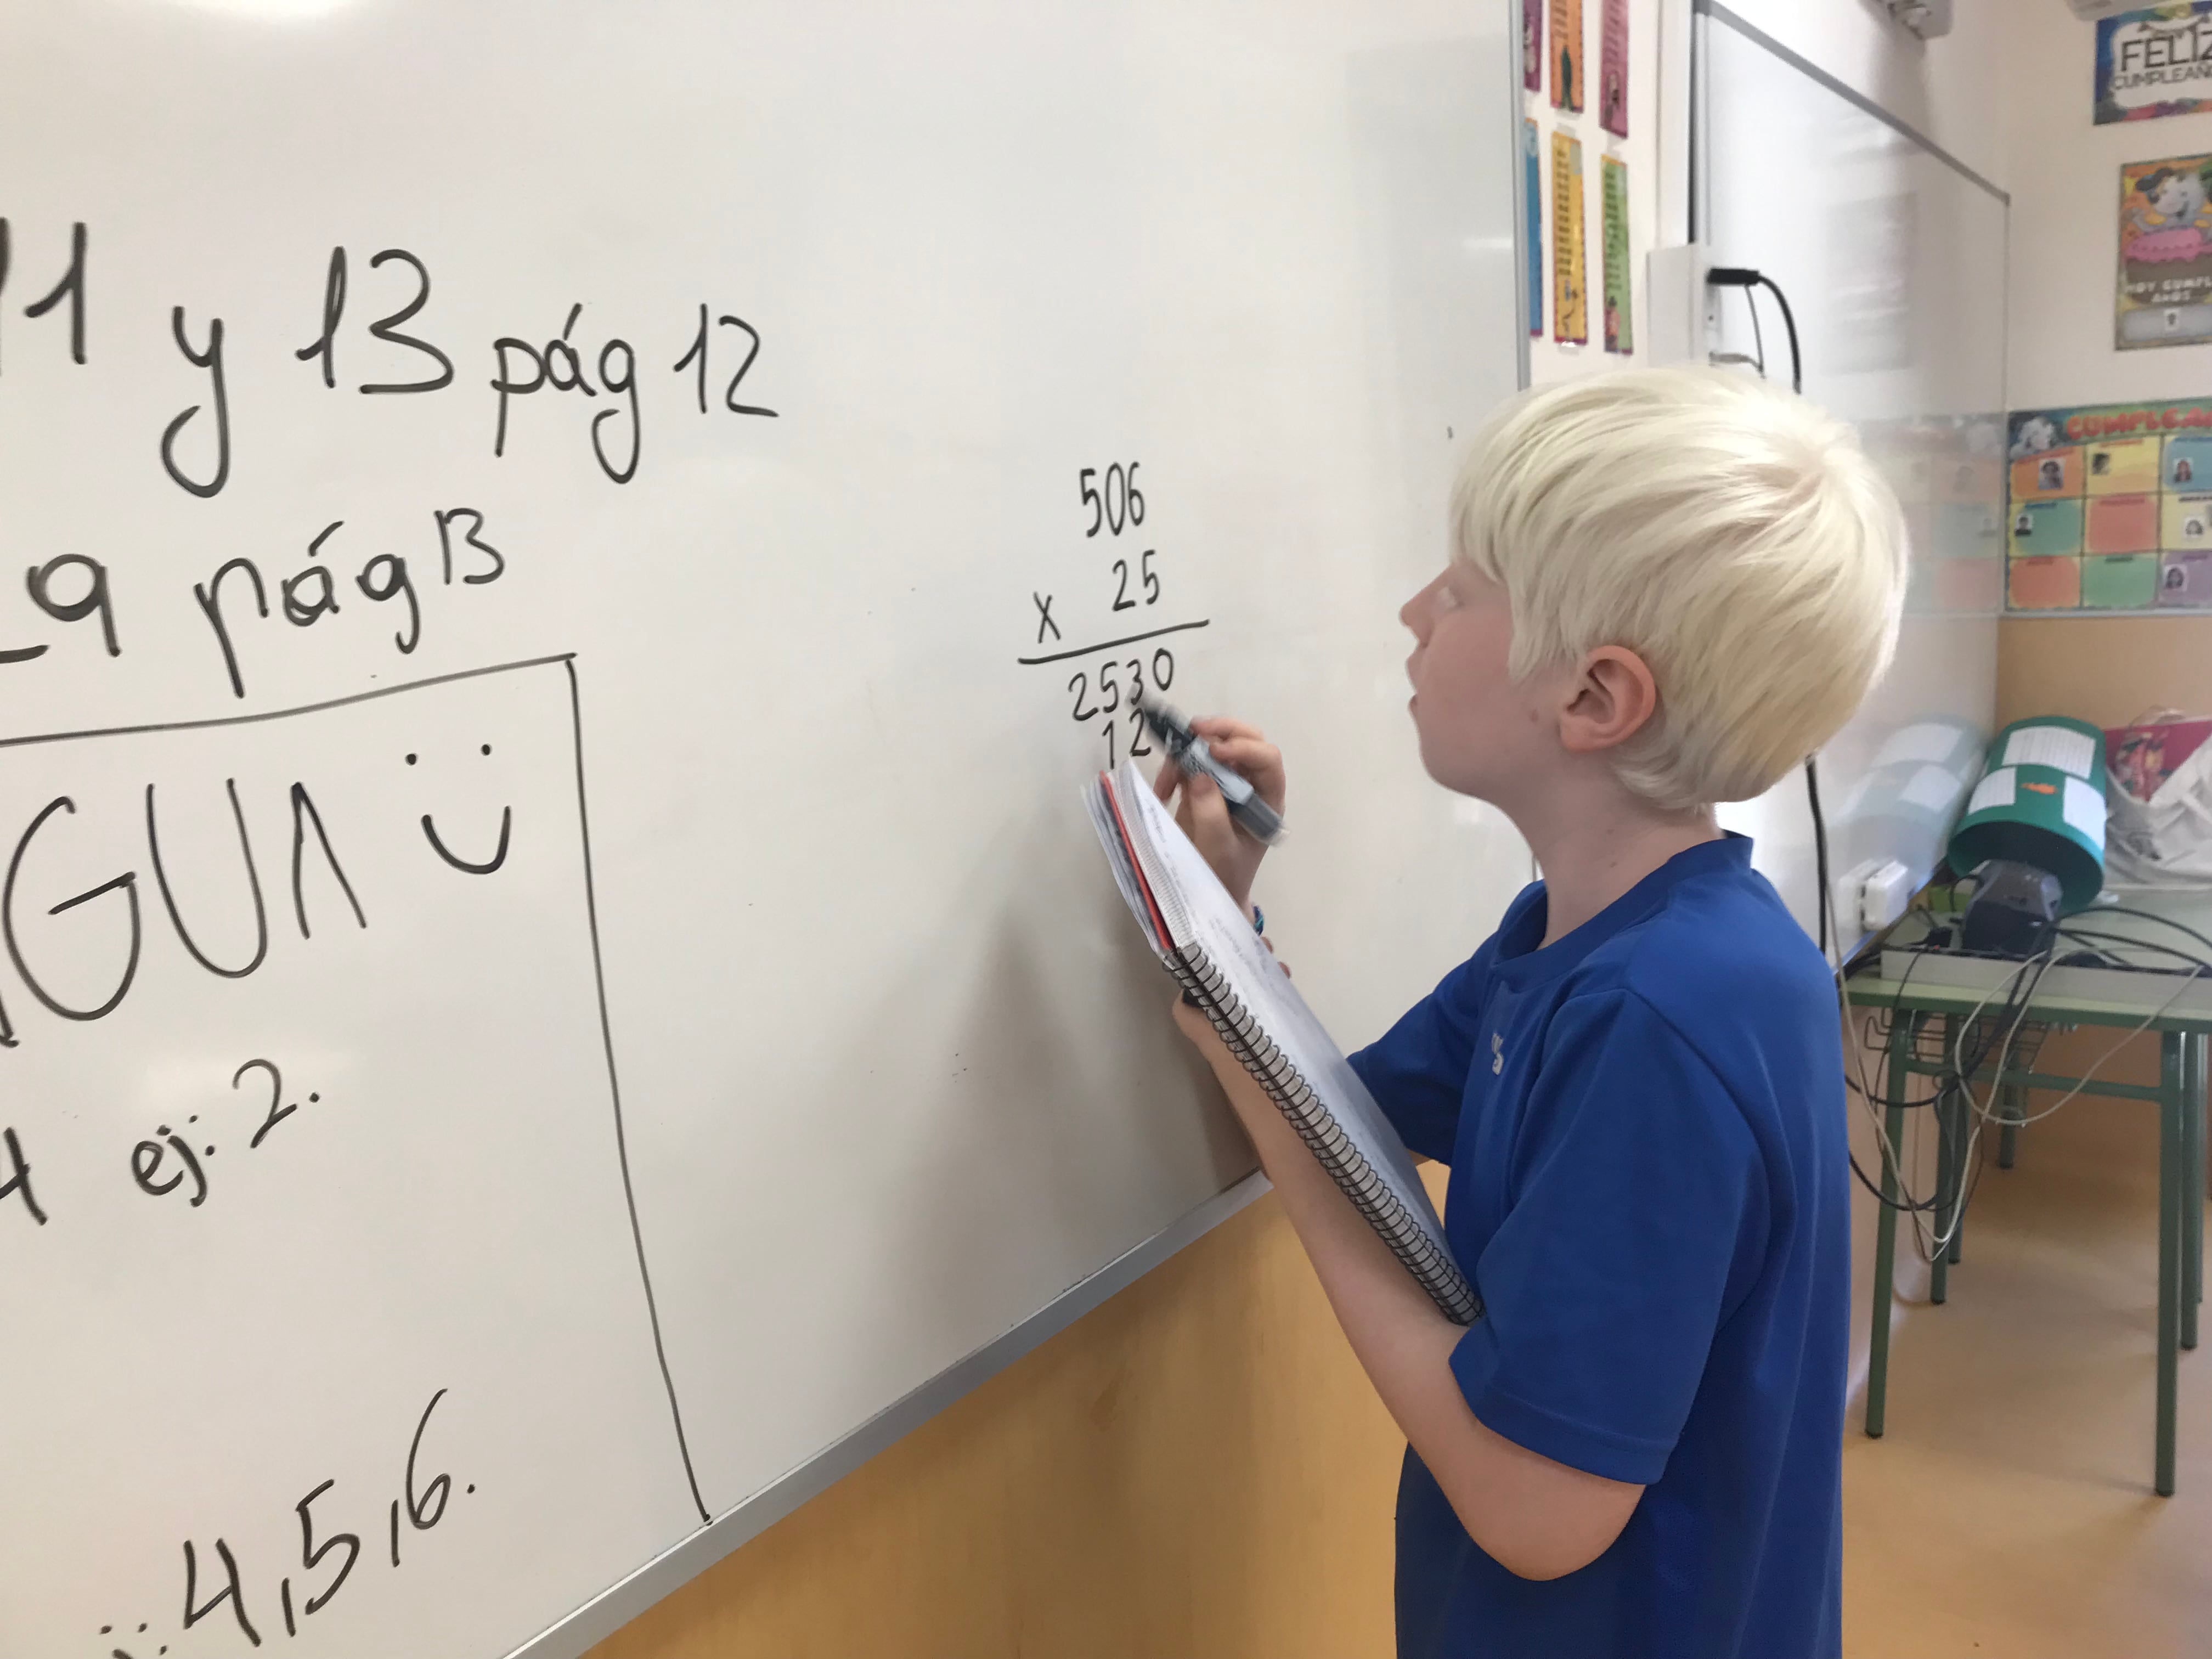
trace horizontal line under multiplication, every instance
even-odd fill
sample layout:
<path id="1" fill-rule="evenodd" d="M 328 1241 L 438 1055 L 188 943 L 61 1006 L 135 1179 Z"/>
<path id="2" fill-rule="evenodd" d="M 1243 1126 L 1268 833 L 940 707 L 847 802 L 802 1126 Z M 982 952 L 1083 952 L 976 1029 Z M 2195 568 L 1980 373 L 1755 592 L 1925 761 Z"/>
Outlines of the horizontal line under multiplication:
<path id="1" fill-rule="evenodd" d="M 1210 618 L 1161 627 L 1123 637 L 1043 655 L 1019 658 L 1017 662 L 1022 665 L 1036 665 L 1096 653 L 1184 631 L 1205 628 L 1210 625 Z"/>

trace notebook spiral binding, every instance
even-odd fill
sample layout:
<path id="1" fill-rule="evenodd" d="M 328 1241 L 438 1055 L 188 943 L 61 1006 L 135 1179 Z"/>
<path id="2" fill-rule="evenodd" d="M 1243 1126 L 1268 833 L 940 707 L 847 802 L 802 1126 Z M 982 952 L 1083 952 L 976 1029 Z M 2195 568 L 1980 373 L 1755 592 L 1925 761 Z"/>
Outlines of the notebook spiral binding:
<path id="1" fill-rule="evenodd" d="M 1327 1113 L 1316 1110 L 1316 1098 L 1306 1081 L 1258 1025 L 1202 951 L 1188 945 L 1165 957 L 1166 963 L 1196 1000 L 1230 1049 L 1260 1083 L 1314 1155 L 1370 1222 L 1389 1247 L 1449 1319 L 1470 1325 L 1483 1313 L 1480 1300 L 1456 1265 L 1431 1239 Z"/>

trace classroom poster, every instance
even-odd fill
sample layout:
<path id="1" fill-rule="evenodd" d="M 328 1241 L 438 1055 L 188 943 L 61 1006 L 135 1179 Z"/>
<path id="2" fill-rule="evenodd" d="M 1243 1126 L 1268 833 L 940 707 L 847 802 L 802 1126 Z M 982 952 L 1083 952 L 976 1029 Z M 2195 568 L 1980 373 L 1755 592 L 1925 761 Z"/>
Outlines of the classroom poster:
<path id="1" fill-rule="evenodd" d="M 2212 0 L 2179 0 L 2100 20 L 2096 32 L 2094 118 L 2097 125 L 2136 120 L 2212 110 Z"/>
<path id="2" fill-rule="evenodd" d="M 1601 50 L 1599 104 L 1601 125 L 1604 130 L 1625 139 L 1628 135 L 1628 0 L 1604 0 L 1601 26 Z"/>
<path id="3" fill-rule="evenodd" d="M 1526 251 L 1526 287 L 1528 297 L 1528 324 L 1530 337 L 1540 338 L 1544 333 L 1545 304 L 1543 288 L 1543 222 L 1540 131 L 1536 120 L 1524 117 L 1523 151 L 1524 240 Z"/>
<path id="4" fill-rule="evenodd" d="M 1629 233 L 1628 167 L 1626 162 L 1609 155 L 1601 157 L 1603 270 L 1603 343 L 1607 352 L 1627 356 L 1633 352 L 1632 283 Z"/>
<path id="5" fill-rule="evenodd" d="M 1552 106 L 1577 113 L 1584 109 L 1584 38 L 1583 0 L 1551 0 Z"/>
<path id="6" fill-rule="evenodd" d="M 2142 611 L 2212 607 L 2212 398 L 2016 412 L 2009 419 L 2007 602 L 2008 610 Z"/>
<path id="7" fill-rule="evenodd" d="M 1526 91 L 1535 92 L 1541 89 L 1543 65 L 1543 10 L 1548 0 L 1521 0 L 1523 86 Z"/>
<path id="8" fill-rule="evenodd" d="M 1554 131 L 1552 139 L 1554 340 L 1560 343 L 1588 344 L 1582 143 L 1569 133 Z"/>
<path id="9" fill-rule="evenodd" d="M 2197 155 L 2124 164 L 2121 170 L 2118 280 L 2116 299 L 2116 347 L 2126 350 L 2212 342 L 2212 155 Z"/>

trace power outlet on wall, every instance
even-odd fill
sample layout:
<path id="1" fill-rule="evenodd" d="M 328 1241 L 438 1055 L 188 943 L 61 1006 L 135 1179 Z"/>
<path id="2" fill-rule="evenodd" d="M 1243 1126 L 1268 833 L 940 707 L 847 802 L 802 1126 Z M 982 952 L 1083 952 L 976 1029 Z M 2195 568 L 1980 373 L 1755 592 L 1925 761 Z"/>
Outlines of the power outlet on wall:
<path id="1" fill-rule="evenodd" d="M 1706 281 L 1711 263 L 1710 250 L 1701 243 L 1654 248 L 1647 258 L 1649 361 L 1655 366 L 1705 363 L 1718 328 L 1718 295 Z"/>
<path id="2" fill-rule="evenodd" d="M 1834 881 L 1834 902 L 1841 928 L 1849 935 L 1855 926 L 1861 934 L 1875 933 L 1902 918 L 1911 899 L 1914 885 L 1908 867 L 1898 860 L 1867 860 Z"/>

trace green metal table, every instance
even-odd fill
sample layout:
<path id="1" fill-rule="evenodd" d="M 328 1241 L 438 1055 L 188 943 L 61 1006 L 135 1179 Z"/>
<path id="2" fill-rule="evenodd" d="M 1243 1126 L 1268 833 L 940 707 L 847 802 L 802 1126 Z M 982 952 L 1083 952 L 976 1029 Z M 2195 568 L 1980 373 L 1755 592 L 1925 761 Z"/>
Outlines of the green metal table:
<path id="1" fill-rule="evenodd" d="M 2156 945 L 2212 953 L 2169 927 L 2093 908 L 2068 922 L 2129 938 L 2135 945 L 2100 942 L 2098 947 L 2139 965 L 2135 969 L 2052 966 L 2043 974 L 2020 1018 L 2051 1024 L 2131 1029 L 2146 1024 L 2160 1038 L 2160 1082 L 2154 1087 L 2091 1079 L 2082 1093 L 2156 1103 L 2160 1113 L 2158 1327 L 2154 1488 L 2165 1497 L 2174 1492 L 2179 1352 L 2196 1347 L 2203 1281 L 2208 1053 L 2212 1050 L 2212 977 L 2185 981 L 2189 969 Z M 1946 1054 L 1959 1022 L 2000 1010 L 2014 963 L 1911 948 L 1929 924 L 1910 919 L 1875 963 L 1847 981 L 1849 1000 L 1856 1008 L 1892 1011 L 1885 1121 L 1891 1146 L 1902 1146 L 1906 1109 L 1931 1109 L 1939 1132 L 1934 1232 L 1951 1235 L 1931 1264 L 1931 1301 L 1946 1301 L 1948 1267 L 1962 1259 L 1963 1228 L 1960 1207 L 1972 1178 L 1965 1157 L 1972 1107 L 1957 1088 L 1940 1089 L 1929 1107 L 1903 1105 L 1910 1077 L 1938 1077 L 1946 1066 L 1917 1053 L 1923 1036 L 1937 1036 Z M 1878 1218 L 1866 1426 L 1870 1437 L 1884 1433 L 1898 1212 L 1885 1201 Z M 1985 1063 L 1976 1075 L 1992 1092 L 2002 1126 L 1998 1164 L 2009 1168 L 2028 1089 L 2070 1090 L 2077 1078 Z M 2212 898 L 2127 895 L 2123 901 L 2212 934 Z M 1887 1201 L 1899 1197 L 1897 1170 L 1884 1158 L 1881 1186 Z"/>

